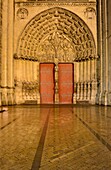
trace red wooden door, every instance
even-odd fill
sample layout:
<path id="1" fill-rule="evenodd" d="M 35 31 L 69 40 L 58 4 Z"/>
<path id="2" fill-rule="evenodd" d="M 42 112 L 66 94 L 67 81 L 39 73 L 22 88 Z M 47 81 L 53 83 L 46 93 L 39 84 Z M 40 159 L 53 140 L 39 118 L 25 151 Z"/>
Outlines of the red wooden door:
<path id="1" fill-rule="evenodd" d="M 59 64 L 59 102 L 62 103 L 72 103 L 73 99 L 73 83 L 74 81 L 73 76 L 74 78 L 73 73 L 73 64 Z"/>
<path id="2" fill-rule="evenodd" d="M 54 64 L 40 64 L 40 89 L 41 103 L 54 103 Z"/>

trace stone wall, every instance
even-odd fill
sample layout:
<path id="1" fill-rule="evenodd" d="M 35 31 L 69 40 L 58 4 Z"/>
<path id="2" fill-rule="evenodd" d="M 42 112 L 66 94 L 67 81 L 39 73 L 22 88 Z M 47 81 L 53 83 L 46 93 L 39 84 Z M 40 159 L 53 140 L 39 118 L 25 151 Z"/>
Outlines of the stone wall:
<path id="1" fill-rule="evenodd" d="M 98 36 L 98 56 L 100 57 L 99 61 L 98 70 L 98 74 L 100 77 L 98 92 L 99 98 L 98 102 L 101 106 L 101 104 L 106 105 L 111 105 L 111 75 L 110 77 L 111 69 L 111 47 L 110 49 L 111 43 L 111 9 L 110 11 L 111 5 L 111 1 L 105 0 L 98 0 L 98 7 L 97 11 L 98 21 L 97 20 L 98 26 L 97 24 L 98 30 L 97 34 Z M 100 67 L 99 66 L 100 64 Z"/>
<path id="2" fill-rule="evenodd" d="M 2 5 L 1 1 L 3 0 L 0 0 L 0 87 L 1 85 L 1 60 L 2 46 Z M 0 107 L 1 105 L 1 91 L 0 93 Z"/>
<path id="3" fill-rule="evenodd" d="M 0 1 L 0 83 L 1 81 L 1 56 L 2 44 L 1 45 L 2 37 L 2 11 L 1 0 Z"/>
<path id="4" fill-rule="evenodd" d="M 107 2 L 108 4 L 108 62 L 109 66 L 107 67 L 109 67 L 109 71 L 107 72 L 111 73 L 111 47 L 110 49 L 111 45 L 111 1 L 106 0 L 109 2 Z M 109 79 L 108 92 L 108 104 L 111 105 L 111 75 L 109 75 Z"/>

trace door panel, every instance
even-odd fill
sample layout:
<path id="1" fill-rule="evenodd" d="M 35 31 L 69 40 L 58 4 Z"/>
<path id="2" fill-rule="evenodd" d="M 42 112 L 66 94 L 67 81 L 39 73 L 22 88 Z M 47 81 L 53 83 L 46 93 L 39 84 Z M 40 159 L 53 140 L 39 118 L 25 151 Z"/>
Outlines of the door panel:
<path id="1" fill-rule="evenodd" d="M 54 103 L 54 64 L 40 64 L 40 91 L 41 99 L 41 103 Z"/>
<path id="2" fill-rule="evenodd" d="M 73 76 L 73 64 L 59 64 L 59 102 L 62 103 L 72 103 L 73 95 L 73 81 L 74 83 Z"/>

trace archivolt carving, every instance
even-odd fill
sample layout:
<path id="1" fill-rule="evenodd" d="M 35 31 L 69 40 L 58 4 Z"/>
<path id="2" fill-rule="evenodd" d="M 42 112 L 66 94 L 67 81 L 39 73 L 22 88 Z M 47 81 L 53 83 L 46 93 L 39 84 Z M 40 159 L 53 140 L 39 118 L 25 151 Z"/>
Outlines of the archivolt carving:
<path id="1" fill-rule="evenodd" d="M 53 36 L 55 33 L 59 35 L 58 39 L 61 43 L 61 46 L 65 44 L 67 41 L 67 44 L 71 46 L 68 50 L 70 49 L 73 54 L 69 60 L 78 60 L 83 58 L 87 58 L 95 55 L 95 44 L 93 36 L 91 32 L 83 20 L 81 20 L 78 16 L 71 12 L 65 9 L 59 7 L 55 7 L 48 10 L 44 11 L 33 18 L 28 24 L 21 35 L 18 46 L 17 55 L 18 58 L 35 58 L 35 60 L 41 60 L 43 59 L 42 55 L 46 55 L 45 51 L 50 45 L 50 49 L 47 51 L 51 53 L 44 57 L 48 58 L 49 56 L 49 60 L 53 59 L 55 57 L 61 57 L 63 58 L 59 60 L 63 60 L 64 57 L 62 57 L 65 51 L 61 48 L 59 48 L 57 56 L 55 54 L 53 44 L 51 47 L 51 41 L 47 38 Z M 59 54 L 62 53 L 61 55 Z M 76 53 L 76 58 L 75 56 Z"/>
<path id="2" fill-rule="evenodd" d="M 63 61 L 73 61 L 76 55 L 75 52 L 74 47 L 71 43 L 66 37 L 61 34 L 57 33 L 59 32 L 55 32 L 53 33 L 49 36 L 41 43 L 40 44 L 38 47 L 37 53 L 39 60 L 44 62 L 46 61 L 51 62 L 55 60 L 55 59 L 62 62 Z"/>

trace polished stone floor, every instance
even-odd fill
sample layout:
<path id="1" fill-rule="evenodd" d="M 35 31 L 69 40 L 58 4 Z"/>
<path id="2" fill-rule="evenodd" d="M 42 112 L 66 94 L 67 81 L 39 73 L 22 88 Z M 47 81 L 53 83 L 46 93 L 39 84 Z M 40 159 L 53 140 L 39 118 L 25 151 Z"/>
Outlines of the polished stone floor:
<path id="1" fill-rule="evenodd" d="M 22 106 L 8 107 L 8 110 L 0 114 L 0 170 L 111 170 L 111 107 L 98 106 L 78 105 L 36 105 L 24 105 Z"/>

